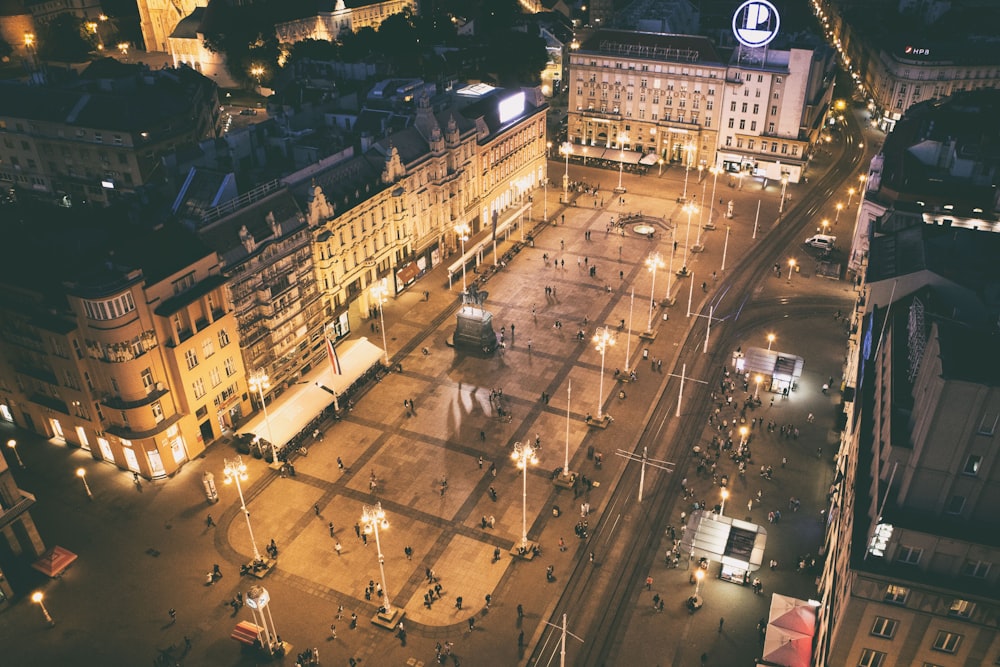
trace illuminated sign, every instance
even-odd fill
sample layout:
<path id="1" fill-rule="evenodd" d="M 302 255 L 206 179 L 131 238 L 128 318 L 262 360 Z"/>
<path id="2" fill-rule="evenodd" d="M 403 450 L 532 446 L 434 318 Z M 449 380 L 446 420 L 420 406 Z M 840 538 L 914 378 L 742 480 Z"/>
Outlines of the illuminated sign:
<path id="1" fill-rule="evenodd" d="M 930 48 L 919 48 L 908 45 L 904 49 L 904 55 L 921 56 L 930 56 Z"/>
<path id="2" fill-rule="evenodd" d="M 732 26 L 735 37 L 743 45 L 751 48 L 764 46 L 773 40 L 777 35 L 780 24 L 780 18 L 776 7 L 766 0 L 748 0 L 740 5 L 733 15 Z"/>
<path id="3" fill-rule="evenodd" d="M 498 108 L 499 119 L 502 124 L 514 119 L 523 113 L 525 106 L 525 95 L 523 91 L 515 94 L 500 101 Z"/>

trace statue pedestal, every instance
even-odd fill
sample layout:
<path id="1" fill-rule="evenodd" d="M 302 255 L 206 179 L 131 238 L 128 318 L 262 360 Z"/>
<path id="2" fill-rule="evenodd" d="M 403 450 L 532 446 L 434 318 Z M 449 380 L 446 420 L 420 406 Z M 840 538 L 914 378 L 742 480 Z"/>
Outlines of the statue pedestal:
<path id="1" fill-rule="evenodd" d="M 497 336 L 492 326 L 492 314 L 478 306 L 466 304 L 461 307 L 457 314 L 457 321 L 453 341 L 456 348 L 464 349 L 487 354 L 491 353 L 497 348 Z"/>

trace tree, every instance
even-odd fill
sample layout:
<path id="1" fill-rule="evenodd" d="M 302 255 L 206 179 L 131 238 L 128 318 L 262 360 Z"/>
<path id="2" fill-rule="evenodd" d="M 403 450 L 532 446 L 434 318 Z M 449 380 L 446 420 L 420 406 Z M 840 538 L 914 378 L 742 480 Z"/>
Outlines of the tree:
<path id="1" fill-rule="evenodd" d="M 544 40 L 539 36 L 516 31 L 496 33 L 490 41 L 488 50 L 489 56 L 487 67 L 488 71 L 495 72 L 501 85 L 537 85 L 540 81 L 541 71 L 547 66 L 548 58 Z"/>
<path id="2" fill-rule="evenodd" d="M 47 23 L 38 25 L 38 48 L 39 54 L 43 59 L 56 61 L 77 62 L 87 60 L 90 53 L 97 48 L 97 36 L 89 30 L 81 19 L 70 14 L 61 14 Z"/>

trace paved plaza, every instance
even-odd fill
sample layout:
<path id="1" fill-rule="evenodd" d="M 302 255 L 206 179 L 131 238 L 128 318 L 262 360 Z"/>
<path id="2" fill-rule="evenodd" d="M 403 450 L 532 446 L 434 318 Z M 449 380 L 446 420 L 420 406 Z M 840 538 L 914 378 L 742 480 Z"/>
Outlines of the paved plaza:
<path id="1" fill-rule="evenodd" d="M 687 201 L 697 201 L 690 225 L 681 198 L 686 173 L 676 167 L 641 177 L 624 174 L 625 194 L 615 194 L 619 173 L 571 163 L 569 179 L 599 191 L 573 194 L 573 206 L 563 206 L 558 185 L 535 193 L 529 230 L 535 240 L 484 285 L 497 331 L 504 326 L 506 349 L 486 359 L 457 353 L 450 346 L 462 277 L 449 291 L 446 269 L 438 267 L 384 308 L 389 356 L 403 366 L 370 388 L 341 421 L 326 423 L 324 438 L 295 461 L 296 477 L 284 477 L 248 455 L 249 477 L 243 488 L 258 547 L 273 539 L 279 548 L 278 568 L 264 580 L 277 630 L 293 647 L 287 665 L 306 647 L 317 647 L 322 665 L 431 665 L 439 642 L 465 665 L 523 665 L 538 643 L 551 641 L 545 625 L 570 573 L 595 552 L 594 576 L 615 577 L 616 572 L 599 570 L 608 547 L 576 537 L 577 522 L 598 523 L 627 462 L 614 451 L 633 450 L 654 399 L 675 400 L 678 345 L 696 318 L 686 317 L 689 297 L 695 314 L 714 297 L 727 272 L 776 227 L 779 185 L 729 181 L 687 173 Z M 133 487 L 129 476 L 88 456 L 0 426 L 0 438 L 17 437 L 28 469 L 15 473 L 20 486 L 39 497 L 33 513 L 46 543 L 63 545 L 81 556 L 61 579 L 39 582 L 56 623 L 50 630 L 27 599 L 0 617 L 0 634 L 13 665 L 77 663 L 86 654 L 98 665 L 147 665 L 165 650 L 184 665 L 255 665 L 228 635 L 237 621 L 251 618 L 248 608 L 234 614 L 226 602 L 249 585 L 236 569 L 252 555 L 250 536 L 234 489 L 221 484 L 224 460 L 236 451 L 219 443 L 170 479 Z M 814 257 L 798 241 L 789 251 L 802 269 L 791 278 L 761 275 L 753 297 L 761 316 L 722 322 L 712 334 L 733 347 L 766 346 L 766 333 L 775 333 L 777 348 L 805 358 L 805 374 L 789 399 L 764 395 L 755 416 L 800 428 L 799 439 L 753 430 L 754 465 L 773 465 L 774 480 L 763 480 L 753 466 L 742 479 L 726 456 L 719 463 L 731 479 L 725 514 L 760 523 L 769 531 L 765 559 L 779 564 L 760 573 L 766 595 L 710 578 L 701 586 L 706 607 L 690 616 L 681 603 L 692 592 L 686 558 L 676 570 L 665 565 L 666 526 L 651 527 L 661 538 L 647 573 L 654 580 L 649 592 L 637 581 L 611 665 L 697 665 L 703 652 L 713 665 L 750 664 L 761 648 L 755 625 L 766 615 L 770 592 L 813 598 L 815 572 L 796 572 L 799 556 L 816 553 L 822 539 L 822 510 L 831 479 L 840 391 L 821 392 L 827 378 L 840 376 L 846 332 L 834 311 L 849 312 L 855 296 L 850 283 L 816 277 Z M 374 539 L 364 543 L 354 531 L 364 505 L 380 501 L 390 525 L 379 533 L 390 605 L 405 611 L 406 640 L 369 622 L 380 600 L 364 598 L 368 581 L 381 582 Z M 688 478 L 695 499 L 719 502 L 711 476 L 682 469 L 646 473 L 648 489 L 666 483 L 668 474 Z M 583 493 L 553 486 L 552 471 L 562 465 L 568 447 L 571 467 L 597 484 Z M 540 463 L 523 476 L 510 459 L 513 442 L 540 442 Z M 521 540 L 524 507 L 528 537 L 542 548 L 541 558 L 526 562 L 509 554 Z M 605 324 L 618 338 L 605 355 L 602 390 L 601 357 L 590 338 Z M 682 419 L 706 420 L 696 446 L 710 442 L 709 405 L 690 405 Z M 200 485 L 207 470 L 219 481 L 220 503 L 208 505 Z M 625 215 L 652 225 L 653 234 L 608 226 Z M 71 471 L 85 466 L 95 498 L 89 503 Z M 584 418 L 602 411 L 615 418 L 607 430 L 588 428 Z M 441 598 L 426 606 L 428 567 L 441 583 Z M 674 499 L 671 524 L 678 530 L 692 500 Z M 205 575 L 218 562 L 225 576 L 213 586 L 205 585 Z M 636 382 L 618 385 L 615 370 L 636 369 Z M 665 265 L 653 276 L 644 263 L 656 251 Z M 381 345 L 367 323 L 353 322 L 356 332 Z M 551 183 L 561 183 L 563 162 L 550 162 Z M 694 276 L 680 279 L 669 273 L 686 263 Z M 709 199 L 716 230 L 704 231 Z M 667 601 L 663 612 L 653 612 L 654 593 Z M 656 335 L 652 342 L 638 337 L 651 322 Z M 519 237 L 517 230 L 498 249 L 502 255 Z M 781 509 L 780 523 L 767 523 L 767 512 Z M 590 458 L 591 448 L 604 454 L 601 468 Z M 791 496 L 802 500 L 798 512 L 788 509 Z M 497 413 L 496 391 L 510 420 Z M 553 565 L 556 582 L 546 582 L 547 565 Z M 361 619 L 356 629 L 348 627 L 351 612 Z M 658 308 L 663 298 L 675 299 L 671 309 Z M 789 186 L 792 207 L 801 188 Z M 724 216 L 731 199 L 735 216 Z"/>

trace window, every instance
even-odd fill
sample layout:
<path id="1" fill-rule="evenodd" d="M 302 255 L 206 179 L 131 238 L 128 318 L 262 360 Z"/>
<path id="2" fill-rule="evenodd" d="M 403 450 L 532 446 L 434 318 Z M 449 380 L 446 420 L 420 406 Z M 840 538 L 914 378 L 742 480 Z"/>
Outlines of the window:
<path id="1" fill-rule="evenodd" d="M 190 370 L 197 366 L 199 362 L 195 351 L 192 349 L 185 352 L 185 358 L 187 365 L 188 370 Z"/>
<path id="2" fill-rule="evenodd" d="M 135 306 L 129 291 L 117 297 L 109 300 L 97 301 L 84 300 L 83 304 L 87 317 L 94 320 L 108 320 L 121 317 L 134 310 Z"/>
<path id="3" fill-rule="evenodd" d="M 895 633 L 898 624 L 896 620 L 890 619 L 883 617 L 876 617 L 870 635 L 887 638 L 892 638 Z"/>
<path id="4" fill-rule="evenodd" d="M 161 404 L 157 401 L 151 404 L 151 408 L 154 419 L 158 423 L 163 421 L 164 417 Z"/>
<path id="5" fill-rule="evenodd" d="M 858 663 L 858 667 L 882 667 L 885 663 L 886 653 L 867 648 L 863 649 Z"/>
<path id="6" fill-rule="evenodd" d="M 193 394 L 196 399 L 200 399 L 205 396 L 206 392 L 203 380 L 201 377 L 192 383 Z"/>
<path id="7" fill-rule="evenodd" d="M 973 612 L 975 605 L 969 601 L 961 599 L 954 599 L 950 607 L 948 613 L 951 616 L 963 618 L 970 618 Z"/>
<path id="8" fill-rule="evenodd" d="M 966 499 L 964 496 L 958 495 L 953 495 L 950 499 L 946 507 L 945 512 L 952 515 L 958 515 L 962 513 Z"/>
<path id="9" fill-rule="evenodd" d="M 141 371 L 141 377 L 143 386 L 147 391 L 151 391 L 151 387 L 155 386 L 152 374 L 151 369 L 147 368 Z"/>
<path id="10" fill-rule="evenodd" d="M 219 372 L 218 367 L 213 367 L 210 372 L 210 381 L 213 388 L 217 386 L 221 383 L 221 377 Z"/>
<path id="11" fill-rule="evenodd" d="M 203 341 L 203 354 L 204 358 L 208 358 L 214 354 L 214 339 L 208 338 Z"/>
<path id="12" fill-rule="evenodd" d="M 888 585 L 884 599 L 887 602 L 898 604 L 905 604 L 909 593 L 909 589 L 901 586 Z"/>
<path id="13" fill-rule="evenodd" d="M 961 572 L 963 576 L 978 578 L 985 578 L 988 574 L 991 568 L 991 563 L 983 561 L 969 559 L 963 564 Z"/>
<path id="14" fill-rule="evenodd" d="M 934 650 L 950 653 L 955 653 L 962 639 L 962 635 L 943 630 L 939 631 L 932 645 Z"/>
<path id="15" fill-rule="evenodd" d="M 969 455 L 963 469 L 963 474 L 976 476 L 978 474 L 982 461 L 982 457 L 978 455 Z"/>
<path id="16" fill-rule="evenodd" d="M 221 329 L 218 334 L 219 347 L 221 348 L 224 347 L 230 343 L 229 335 L 226 329 Z"/>
<path id="17" fill-rule="evenodd" d="M 980 424 L 976 434 L 992 436 L 1000 419 L 1000 414 L 994 413 L 986 413 L 980 423 Z"/>
<path id="18" fill-rule="evenodd" d="M 922 549 L 911 547 L 904 545 L 900 545 L 899 550 L 898 548 L 896 561 L 901 564 L 906 564 L 917 565 L 919 562 L 922 555 Z"/>

